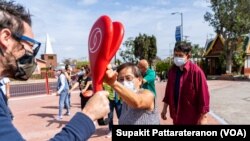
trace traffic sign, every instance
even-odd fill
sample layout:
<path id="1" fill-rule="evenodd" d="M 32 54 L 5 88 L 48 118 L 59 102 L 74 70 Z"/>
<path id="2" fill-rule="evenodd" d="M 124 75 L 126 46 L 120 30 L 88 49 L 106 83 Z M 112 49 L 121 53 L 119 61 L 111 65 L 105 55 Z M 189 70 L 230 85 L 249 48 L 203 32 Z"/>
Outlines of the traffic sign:
<path id="1" fill-rule="evenodd" d="M 181 39 L 182 35 L 181 37 L 182 31 L 181 30 L 181 26 L 176 26 L 175 36 L 176 42 L 183 40 Z"/>

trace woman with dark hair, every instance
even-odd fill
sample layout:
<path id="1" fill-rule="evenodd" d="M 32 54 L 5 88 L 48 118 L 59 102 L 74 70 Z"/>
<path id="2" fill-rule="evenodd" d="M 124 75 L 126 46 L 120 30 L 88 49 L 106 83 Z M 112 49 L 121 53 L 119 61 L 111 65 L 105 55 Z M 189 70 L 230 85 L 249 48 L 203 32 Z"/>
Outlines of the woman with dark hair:
<path id="1" fill-rule="evenodd" d="M 80 91 L 81 105 L 81 109 L 83 109 L 87 102 L 91 97 L 91 95 L 88 96 L 84 94 L 88 92 L 90 93 L 93 92 L 92 83 L 90 68 L 88 65 L 85 65 L 84 67 L 84 71 L 85 73 L 79 76 L 78 80 L 76 81 L 79 83 L 75 83 L 70 90 L 70 92 L 75 89 L 75 88 L 79 86 Z"/>
<path id="2" fill-rule="evenodd" d="M 117 72 L 112 70 L 110 66 L 108 66 L 105 76 L 105 82 L 111 86 L 118 94 L 122 99 L 123 101 L 122 109 L 121 114 L 119 120 L 119 124 L 123 125 L 126 124 L 133 125 L 160 124 L 160 119 L 157 111 L 156 102 L 155 104 L 156 99 L 154 93 L 146 89 L 141 89 L 142 81 L 143 78 L 137 66 L 132 63 L 125 63 L 117 67 Z"/>

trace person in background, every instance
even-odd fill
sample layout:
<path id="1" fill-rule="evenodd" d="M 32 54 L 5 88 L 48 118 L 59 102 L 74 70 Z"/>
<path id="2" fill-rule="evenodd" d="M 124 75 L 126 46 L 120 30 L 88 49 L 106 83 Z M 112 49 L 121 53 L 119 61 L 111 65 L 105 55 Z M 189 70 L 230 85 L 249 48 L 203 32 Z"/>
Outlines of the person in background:
<path id="1" fill-rule="evenodd" d="M 67 81 L 69 85 L 69 89 L 73 88 L 72 87 L 72 78 L 71 80 L 72 73 L 71 75 L 72 71 L 72 67 L 70 65 L 66 64 L 65 67 L 65 72 L 64 73 L 67 79 Z M 71 107 L 71 93 L 68 94 L 69 107 Z M 67 106 L 63 107 L 66 108 L 66 107 Z M 66 103 L 65 104 L 66 106 Z"/>
<path id="2" fill-rule="evenodd" d="M 89 65 L 85 65 L 83 69 L 82 68 L 83 75 L 82 75 L 78 77 L 78 81 L 77 82 L 79 83 L 75 83 L 72 87 L 69 92 L 71 93 L 75 88 L 79 87 L 80 91 L 81 105 L 81 109 L 83 109 L 88 101 L 91 97 L 93 94 L 92 80 L 91 75 L 90 67 Z M 101 118 L 97 120 L 98 124 L 102 126 L 108 124 L 108 118 Z"/>
<path id="3" fill-rule="evenodd" d="M 61 96 L 59 98 L 59 113 L 57 118 L 58 120 L 62 120 L 62 111 L 64 107 L 65 104 L 66 107 L 66 111 L 67 109 L 66 115 L 68 115 L 69 117 L 70 113 L 69 102 L 68 96 L 69 92 L 69 85 L 66 77 L 64 72 L 65 70 L 65 68 L 61 67 L 57 67 L 55 71 L 56 71 L 57 77 L 58 75 L 57 90 L 56 95 L 57 95 Z"/>
<path id="4" fill-rule="evenodd" d="M 142 84 L 143 78 L 137 66 L 132 63 L 125 63 L 117 67 L 117 72 L 113 70 L 112 71 L 111 65 L 107 66 L 107 70 L 104 77 L 104 82 L 111 86 L 118 94 L 121 98 L 123 102 L 122 105 L 122 109 L 121 114 L 119 118 L 119 124 L 122 125 L 126 124 L 129 125 L 144 125 L 148 124 L 159 125 L 160 123 L 160 117 L 159 117 L 157 109 L 155 96 L 153 92 L 147 89 L 142 89 L 140 88 Z"/>
<path id="5" fill-rule="evenodd" d="M 109 123 L 109 131 L 107 135 L 106 136 L 107 138 L 111 138 L 112 136 L 112 132 L 113 122 L 114 108 L 116 112 L 116 114 L 118 118 L 119 119 L 121 112 L 122 107 L 122 103 L 121 99 L 117 94 L 108 84 L 104 83 L 103 85 L 104 89 L 105 90 L 109 92 L 109 96 L 108 96 L 110 108 L 110 113 L 108 115 L 109 121 L 108 119 Z"/>
<path id="6" fill-rule="evenodd" d="M 179 42 L 181 43 L 177 43 L 174 49 L 174 65 L 170 69 L 168 73 L 168 79 L 165 92 L 165 96 L 163 100 L 164 105 L 161 114 L 162 119 L 166 120 L 168 118 L 166 117 L 168 106 L 170 110 L 170 115 L 173 120 L 173 124 L 190 124 L 194 125 L 201 124 L 207 124 L 207 114 L 209 111 L 209 105 L 210 97 L 207 83 L 206 78 L 203 72 L 200 67 L 192 63 L 189 59 L 191 56 L 191 52 L 192 48 L 191 45 L 183 42 Z"/>
<path id="7" fill-rule="evenodd" d="M 83 109 L 87 102 L 90 98 L 91 97 L 86 97 L 82 94 L 88 90 L 92 91 L 93 90 L 92 87 L 92 81 L 90 73 L 91 73 L 90 71 L 90 67 L 87 65 L 85 65 L 83 70 L 84 74 L 79 76 L 77 82 L 79 83 L 75 83 L 72 87 L 69 92 L 71 93 L 75 88 L 79 87 L 80 92 L 81 104 L 81 109 Z"/>
<path id="8" fill-rule="evenodd" d="M 83 65 L 80 70 L 77 74 L 79 76 L 84 75 L 86 73 Z"/>
<path id="9" fill-rule="evenodd" d="M 9 108 L 12 120 L 14 119 L 14 117 L 12 111 L 11 111 L 9 106 L 8 105 L 8 101 L 10 97 L 10 79 L 7 77 L 3 77 L 0 81 L 0 91 L 2 91 L 5 96 L 5 102 L 8 107 Z"/>
<path id="10" fill-rule="evenodd" d="M 156 97 L 155 83 L 156 75 L 155 71 L 149 68 L 149 65 L 147 60 L 143 59 L 139 61 L 138 65 L 137 65 L 141 72 L 143 76 L 142 84 L 142 88 L 147 89 L 153 92 Z"/>

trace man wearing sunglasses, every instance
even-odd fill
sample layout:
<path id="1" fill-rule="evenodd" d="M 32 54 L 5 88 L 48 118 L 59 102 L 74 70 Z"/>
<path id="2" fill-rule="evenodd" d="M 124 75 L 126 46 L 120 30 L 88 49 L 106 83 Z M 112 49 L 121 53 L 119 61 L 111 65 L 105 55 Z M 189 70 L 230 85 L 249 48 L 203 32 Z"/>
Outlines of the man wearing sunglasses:
<path id="1" fill-rule="evenodd" d="M 31 76 L 35 69 L 37 65 L 35 59 L 36 54 L 39 50 L 41 43 L 33 39 L 34 35 L 32 31 L 30 14 L 26 11 L 24 7 L 11 1 L 0 0 L 0 79 L 4 77 L 8 77 L 20 80 L 27 80 Z M 57 140 L 63 141 L 86 140 L 94 133 L 95 127 L 93 121 L 105 116 L 109 111 L 109 103 L 107 97 L 109 93 L 102 91 L 97 93 L 91 98 L 82 111 L 76 114 L 62 130 L 62 131 L 50 140 L 56 141 Z M 4 99 L 4 95 L 2 91 L 0 91 L 0 141 L 20 141 L 24 140 L 20 133 L 17 130 L 12 123 L 10 112 Z"/>

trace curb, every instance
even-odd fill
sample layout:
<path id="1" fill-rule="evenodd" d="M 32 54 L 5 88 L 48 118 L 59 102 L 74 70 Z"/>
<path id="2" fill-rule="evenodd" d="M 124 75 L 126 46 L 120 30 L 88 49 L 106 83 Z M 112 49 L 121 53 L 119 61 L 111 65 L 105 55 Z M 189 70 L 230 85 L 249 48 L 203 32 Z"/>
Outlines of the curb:
<path id="1" fill-rule="evenodd" d="M 216 114 L 212 111 L 210 111 L 209 114 L 210 115 L 221 124 L 224 125 L 229 125 L 229 123 L 227 122 L 222 118 Z"/>

